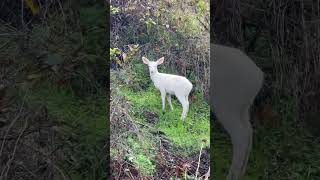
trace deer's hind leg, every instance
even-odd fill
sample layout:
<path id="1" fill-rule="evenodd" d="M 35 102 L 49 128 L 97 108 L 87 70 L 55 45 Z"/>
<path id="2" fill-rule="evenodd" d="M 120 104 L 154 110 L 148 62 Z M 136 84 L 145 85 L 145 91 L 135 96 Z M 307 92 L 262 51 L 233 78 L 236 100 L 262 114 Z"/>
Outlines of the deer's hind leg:
<path id="1" fill-rule="evenodd" d="M 223 126 L 229 134 L 232 142 L 233 148 L 232 154 L 233 154 L 232 158 L 232 162 L 227 178 L 229 180 L 238 180 L 241 176 L 242 170 L 245 164 L 246 159 L 249 154 L 248 151 L 250 148 L 250 141 L 251 135 L 249 130 L 248 132 L 247 124 L 243 123 L 243 121 L 241 117 L 242 112 L 240 108 L 239 107 L 235 108 L 236 107 L 220 106 L 222 105 L 218 106 L 214 106 L 216 107 L 215 111 L 218 119 Z"/>
<path id="2" fill-rule="evenodd" d="M 250 116 L 249 112 L 250 108 L 250 104 L 248 104 L 244 106 L 241 113 L 241 119 L 243 124 L 246 129 L 247 133 L 247 151 L 246 151 L 244 164 L 242 165 L 241 172 L 241 176 L 243 176 L 246 170 L 247 164 L 249 160 L 251 149 L 252 151 L 252 145 L 253 131 L 252 126 L 250 122 Z"/>
<path id="3" fill-rule="evenodd" d="M 185 115 L 186 117 L 189 110 L 189 103 L 188 96 L 185 97 L 186 101 L 185 99 L 186 103 L 186 110 Z"/>
<path id="4" fill-rule="evenodd" d="M 183 109 L 182 112 L 181 119 L 184 121 L 186 117 L 187 110 L 189 106 L 189 102 L 187 100 L 186 102 L 185 96 L 177 96 L 178 99 L 181 104 Z"/>

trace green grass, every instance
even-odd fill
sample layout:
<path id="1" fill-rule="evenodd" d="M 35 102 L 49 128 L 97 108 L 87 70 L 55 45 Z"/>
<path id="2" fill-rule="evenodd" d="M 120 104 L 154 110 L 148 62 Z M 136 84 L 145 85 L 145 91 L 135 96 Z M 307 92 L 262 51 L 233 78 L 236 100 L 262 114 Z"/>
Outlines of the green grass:
<path id="1" fill-rule="evenodd" d="M 160 130 L 164 132 L 167 137 L 178 146 L 184 149 L 182 153 L 186 154 L 190 154 L 200 150 L 203 138 L 207 141 L 204 145 L 209 146 L 210 142 L 210 122 L 209 118 L 210 114 L 208 105 L 203 99 L 199 98 L 196 102 L 190 103 L 190 108 L 185 123 L 180 119 L 182 110 L 181 104 L 176 99 L 172 98 L 173 111 L 170 110 L 168 102 L 166 100 L 166 107 L 165 112 L 162 112 L 162 105 L 160 93 L 158 90 L 153 87 L 151 87 L 144 91 L 134 91 L 128 88 L 122 88 L 123 92 L 128 99 L 132 106 L 131 112 L 137 120 L 144 123 L 148 122 L 143 114 L 147 111 L 156 113 L 159 117 L 159 119 L 154 126 Z M 201 98 L 201 95 L 197 96 Z"/>
<path id="2" fill-rule="evenodd" d="M 129 136 L 129 138 L 127 139 L 131 149 L 127 155 L 127 159 L 133 163 L 135 164 L 136 168 L 140 170 L 140 171 L 143 175 L 152 176 L 156 169 L 154 168 L 156 168 L 155 164 L 153 160 L 155 159 L 155 150 L 152 146 L 152 141 L 145 138 L 142 141 L 135 138 Z"/>
<path id="3" fill-rule="evenodd" d="M 135 121 L 154 127 L 165 133 L 166 137 L 171 140 L 176 147 L 179 147 L 175 153 L 180 155 L 187 156 L 199 152 L 200 148 L 203 143 L 202 140 L 206 139 L 205 147 L 209 147 L 210 141 L 210 132 L 209 109 L 208 104 L 201 98 L 199 98 L 196 102 L 190 103 L 190 108 L 185 123 L 180 119 L 182 110 L 181 104 L 174 98 L 172 98 L 172 103 L 175 110 L 171 111 L 167 102 L 165 112 L 162 111 L 162 104 L 160 94 L 158 90 L 151 86 L 145 90 L 136 90 L 136 88 L 125 86 L 118 86 L 117 90 L 117 95 L 126 97 L 130 105 L 131 105 L 129 111 Z M 139 130 L 143 137 L 139 139 L 135 136 L 127 138 L 130 149 L 127 155 L 127 159 L 133 163 L 137 169 L 139 169 L 142 174 L 146 176 L 151 176 L 156 170 L 155 159 L 157 143 L 159 139 L 150 133 L 150 129 L 141 127 Z M 157 114 L 158 120 L 151 122 L 145 115 L 145 113 L 153 113 Z M 200 93 L 197 97 L 200 97 L 201 97 Z"/>
<path id="4" fill-rule="evenodd" d="M 69 148 L 64 150 L 70 161 L 61 163 L 71 176 L 74 179 L 105 179 L 106 175 L 105 152 L 103 147 L 108 133 L 106 113 L 106 97 L 102 96 L 81 98 L 74 95 L 73 91 L 69 89 L 57 87 L 49 83 L 45 82 L 36 88 L 29 91 L 26 95 L 26 100 L 29 105 L 45 105 L 48 109 L 49 114 L 53 119 L 65 125 L 59 127 L 64 133 L 62 140 L 67 142 L 56 142 L 64 145 Z"/>

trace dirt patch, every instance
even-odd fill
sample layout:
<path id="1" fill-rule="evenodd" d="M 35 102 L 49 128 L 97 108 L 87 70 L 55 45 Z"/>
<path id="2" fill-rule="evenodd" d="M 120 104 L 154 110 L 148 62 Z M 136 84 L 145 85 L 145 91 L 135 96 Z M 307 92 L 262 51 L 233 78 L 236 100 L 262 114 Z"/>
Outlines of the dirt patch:
<path id="1" fill-rule="evenodd" d="M 179 178 L 180 177 L 184 177 L 185 173 L 189 176 L 195 177 L 197 171 L 199 156 L 199 152 L 195 153 L 189 157 L 184 156 L 177 153 L 181 151 L 176 147 L 167 138 L 161 137 L 160 145 L 159 145 L 155 160 L 156 166 L 156 173 L 152 176 L 142 176 L 138 169 L 134 165 L 128 161 L 124 160 L 117 160 L 113 161 L 111 165 L 112 172 L 112 179 L 141 179 L 145 180 L 158 179 L 169 179 L 173 177 Z M 202 150 L 198 171 L 198 176 L 196 177 L 201 177 L 205 176 L 209 169 L 210 165 L 210 150 L 206 148 Z"/>
<path id="2" fill-rule="evenodd" d="M 130 162 L 122 160 L 117 160 L 119 161 L 113 161 L 111 165 L 111 171 L 112 169 L 111 176 L 111 180 L 126 179 L 140 179 L 144 177 L 141 177 L 139 172 Z M 115 177 L 115 173 L 117 174 Z"/>
<path id="3" fill-rule="evenodd" d="M 159 115 L 153 112 L 148 111 L 144 111 L 143 115 L 147 120 L 148 123 L 156 124 L 159 120 Z"/>
<path id="4" fill-rule="evenodd" d="M 203 149 L 201 153 L 200 163 L 198 163 L 199 157 L 200 152 L 194 154 L 189 157 L 186 157 L 180 154 L 176 154 L 179 152 L 179 149 L 173 145 L 170 141 L 164 137 L 161 138 L 161 143 L 159 151 L 157 155 L 157 176 L 156 174 L 157 179 L 168 179 L 171 177 L 184 177 L 185 173 L 190 176 L 195 176 L 197 171 L 198 164 L 199 164 L 198 177 L 204 176 L 208 172 L 210 165 L 210 154 L 209 149 Z"/>

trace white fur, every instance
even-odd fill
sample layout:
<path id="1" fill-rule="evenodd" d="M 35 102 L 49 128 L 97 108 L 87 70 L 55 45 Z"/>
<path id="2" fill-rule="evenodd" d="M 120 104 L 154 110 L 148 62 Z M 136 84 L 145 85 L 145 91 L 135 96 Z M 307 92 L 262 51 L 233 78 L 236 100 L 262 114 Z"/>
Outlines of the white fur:
<path id="1" fill-rule="evenodd" d="M 226 180 L 241 180 L 245 173 L 252 146 L 252 138 L 253 132 L 250 121 L 249 110 L 256 95 L 257 95 L 263 84 L 264 74 L 258 66 L 244 53 L 241 50 L 215 44 L 211 44 L 210 48 L 211 54 L 211 72 L 210 82 L 211 86 L 210 91 L 211 108 L 215 111 L 217 118 L 229 134 L 230 135 L 233 147 L 233 152 L 232 163 Z"/>
<path id="2" fill-rule="evenodd" d="M 187 115 L 187 113 L 189 109 L 189 104 L 188 97 L 191 91 L 193 86 L 191 82 L 186 78 L 185 77 L 176 75 L 161 73 L 158 72 L 157 66 L 163 63 L 164 59 L 163 57 L 159 59 L 156 61 L 149 61 L 146 57 L 142 57 L 143 62 L 149 66 L 149 68 L 150 76 L 156 88 L 160 90 L 162 101 L 162 109 L 164 112 L 165 106 L 165 98 L 168 93 L 168 100 L 171 110 L 173 110 L 172 104 L 171 101 L 171 95 L 175 95 L 179 101 L 182 105 L 183 110 L 182 112 L 181 119 L 184 121 Z"/>

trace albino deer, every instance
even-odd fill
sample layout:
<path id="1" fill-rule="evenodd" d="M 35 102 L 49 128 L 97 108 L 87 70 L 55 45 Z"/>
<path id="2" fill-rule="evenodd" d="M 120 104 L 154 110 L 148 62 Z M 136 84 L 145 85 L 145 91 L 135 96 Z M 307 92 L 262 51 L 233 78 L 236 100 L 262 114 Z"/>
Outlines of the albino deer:
<path id="1" fill-rule="evenodd" d="M 161 73 L 158 72 L 157 66 L 163 63 L 164 61 L 164 57 L 161 58 L 156 61 L 150 61 L 146 58 L 142 56 L 143 63 L 149 66 L 149 68 L 150 76 L 155 86 L 158 90 L 160 90 L 162 101 L 162 109 L 164 112 L 165 108 L 165 102 L 166 94 L 168 94 L 168 102 L 170 106 L 171 110 L 173 110 L 173 107 L 171 101 L 171 95 L 173 95 L 174 94 L 182 105 L 183 110 L 182 112 L 181 119 L 184 121 L 187 115 L 187 113 L 189 109 L 189 104 L 188 97 L 191 91 L 193 86 L 191 82 L 186 78 L 181 76 L 169 74 Z"/>
<path id="2" fill-rule="evenodd" d="M 230 135 L 233 147 L 233 154 L 232 163 L 227 178 L 229 180 L 238 180 L 244 175 L 251 150 L 252 146 L 252 129 L 249 114 L 249 109 L 255 97 L 258 93 L 262 86 L 264 74 L 248 56 L 238 49 L 228 47 L 220 45 L 211 44 L 211 76 L 210 80 L 211 82 L 211 92 L 210 103 L 219 121 L 228 133 Z"/>

